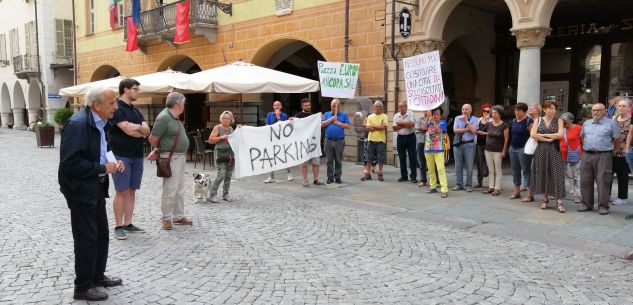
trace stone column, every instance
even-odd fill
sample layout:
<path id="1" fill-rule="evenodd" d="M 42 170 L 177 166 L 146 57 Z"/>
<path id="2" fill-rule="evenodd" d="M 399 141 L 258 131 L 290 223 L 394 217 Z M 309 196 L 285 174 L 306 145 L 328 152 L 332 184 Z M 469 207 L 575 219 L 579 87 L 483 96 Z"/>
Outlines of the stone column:
<path id="1" fill-rule="evenodd" d="M 13 118 L 14 122 L 13 129 L 22 130 L 26 130 L 27 126 L 25 124 L 23 114 L 25 110 L 24 108 L 13 108 Z"/>
<path id="2" fill-rule="evenodd" d="M 4 113 L 0 113 L 2 128 L 8 128 L 9 124 L 12 123 L 12 113 L 10 112 L 2 112 Z"/>
<path id="3" fill-rule="evenodd" d="M 28 125 L 30 125 L 31 122 L 36 122 L 38 118 L 40 109 L 38 108 L 29 108 L 27 109 L 28 113 L 28 122 L 24 122 Z"/>
<path id="4" fill-rule="evenodd" d="M 522 102 L 527 104 L 536 103 L 540 103 L 540 93 L 541 87 L 540 83 L 541 71 L 541 49 L 544 45 L 545 39 L 551 32 L 551 28 L 533 28 L 531 29 L 526 29 L 512 30 L 513 35 L 516 36 L 517 46 L 520 50 L 520 56 L 518 77 L 517 102 Z"/>

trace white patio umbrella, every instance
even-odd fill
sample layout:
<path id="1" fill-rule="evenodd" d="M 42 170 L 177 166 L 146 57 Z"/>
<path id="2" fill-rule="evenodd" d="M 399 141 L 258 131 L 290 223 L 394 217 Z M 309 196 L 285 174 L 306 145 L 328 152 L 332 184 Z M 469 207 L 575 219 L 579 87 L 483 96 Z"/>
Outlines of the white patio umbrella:
<path id="1" fill-rule="evenodd" d="M 319 90 L 319 82 L 317 81 L 247 63 L 238 61 L 231 64 L 191 74 L 191 78 L 186 82 L 177 82 L 175 86 L 182 89 L 203 92 L 226 93 L 294 93 L 313 92 Z"/>
<path id="2" fill-rule="evenodd" d="M 169 69 L 167 70 L 130 78 L 137 80 L 140 84 L 140 90 L 143 95 L 162 94 L 168 93 L 177 89 L 174 85 L 177 83 L 188 83 L 190 79 L 191 75 Z M 112 89 L 118 93 L 119 82 L 126 77 L 120 76 L 112 78 L 78 85 L 61 89 L 59 94 L 74 97 L 81 97 L 88 93 L 91 88 L 99 86 L 104 86 Z"/>
<path id="3" fill-rule="evenodd" d="M 77 85 L 60 89 L 58 94 L 73 97 L 83 97 L 89 92 L 91 88 L 99 86 L 102 87 L 107 87 L 112 89 L 118 92 L 118 87 L 121 80 L 126 77 L 120 76 L 115 77 L 106 79 Z"/>

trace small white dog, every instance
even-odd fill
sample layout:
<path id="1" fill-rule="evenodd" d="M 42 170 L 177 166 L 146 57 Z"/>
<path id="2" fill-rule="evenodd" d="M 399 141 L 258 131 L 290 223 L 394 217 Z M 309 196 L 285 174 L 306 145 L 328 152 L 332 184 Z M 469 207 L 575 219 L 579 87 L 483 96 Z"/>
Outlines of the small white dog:
<path id="1" fill-rule="evenodd" d="M 200 173 L 193 173 L 194 180 L 193 185 L 193 193 L 194 201 L 197 203 L 205 202 L 209 200 L 210 196 L 211 179 L 208 174 Z"/>

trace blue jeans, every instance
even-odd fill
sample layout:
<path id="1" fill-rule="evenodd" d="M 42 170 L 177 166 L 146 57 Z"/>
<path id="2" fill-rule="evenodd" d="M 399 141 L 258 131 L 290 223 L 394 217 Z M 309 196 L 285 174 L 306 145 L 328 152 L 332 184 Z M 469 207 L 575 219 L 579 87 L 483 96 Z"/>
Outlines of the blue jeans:
<path id="1" fill-rule="evenodd" d="M 510 158 L 512 171 L 513 175 L 513 182 L 515 186 L 525 186 L 529 185 L 531 174 L 531 155 L 526 155 L 524 152 L 524 148 L 515 148 L 510 146 L 509 150 L 509 154 Z"/>
<path id="2" fill-rule="evenodd" d="M 453 152 L 455 160 L 456 178 L 456 187 L 472 187 L 472 177 L 475 158 L 476 150 L 476 145 L 473 141 L 473 143 L 466 143 L 453 147 Z M 466 168 L 466 182 L 464 186 L 463 179 L 463 171 L 464 165 Z"/>

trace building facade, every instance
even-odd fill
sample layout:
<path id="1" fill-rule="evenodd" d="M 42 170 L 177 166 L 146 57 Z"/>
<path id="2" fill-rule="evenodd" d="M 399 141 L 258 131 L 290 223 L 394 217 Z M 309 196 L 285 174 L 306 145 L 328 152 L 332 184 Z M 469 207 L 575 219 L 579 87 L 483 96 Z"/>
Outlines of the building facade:
<path id="1" fill-rule="evenodd" d="M 0 125 L 5 128 L 26 129 L 29 124 L 41 120 L 52 122 L 55 110 L 65 106 L 67 99 L 58 95 L 58 89 L 73 85 L 73 44 L 72 5 L 71 1 L 41 1 L 7 0 L 0 2 Z"/>
<path id="2" fill-rule="evenodd" d="M 483 102 L 505 105 L 509 116 L 515 103 L 541 103 L 545 100 L 555 100 L 561 111 L 571 111 L 579 117 L 587 115 L 586 109 L 596 102 L 605 102 L 614 95 L 633 95 L 633 1 L 603 0 L 409 0 L 400 1 L 382 0 L 244 0 L 228 1 L 190 0 L 191 41 L 177 45 L 172 44 L 176 1 L 141 1 L 141 24 L 139 28 L 140 51 L 125 52 L 125 23 L 123 17 L 130 14 L 130 0 L 118 3 L 119 18 L 115 27 L 110 28 L 107 1 L 75 0 L 77 39 L 77 70 L 78 84 L 121 75 L 134 76 L 170 69 L 192 73 L 240 60 L 318 80 L 317 60 L 360 63 L 360 75 L 356 95 L 387 100 L 386 112 L 391 116 L 396 110 L 396 101 L 406 100 L 402 58 L 434 50 L 440 50 L 445 93 L 455 111 L 463 103 L 474 103 L 476 113 Z M 249 94 L 245 95 L 189 94 L 184 119 L 189 130 L 203 128 L 216 121 L 221 110 L 232 109 L 244 124 L 260 124 L 274 100 L 280 100 L 290 115 L 300 111 L 299 99 L 307 96 L 315 102 L 314 111 L 328 111 L 330 99 L 321 97 L 319 92 L 307 94 Z M 163 97 L 147 97 L 140 107 L 150 122 L 163 106 Z M 348 159 L 356 158 L 356 134 L 352 128 L 345 153 Z M 344 102 L 343 108 L 351 115 L 360 108 L 352 102 Z M 406 7 L 411 28 L 403 28 L 403 11 Z M 238 100 L 244 101 L 244 107 L 238 107 Z"/>

